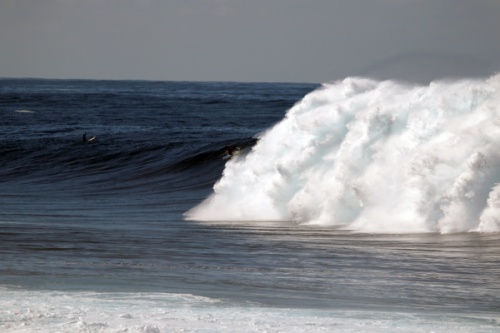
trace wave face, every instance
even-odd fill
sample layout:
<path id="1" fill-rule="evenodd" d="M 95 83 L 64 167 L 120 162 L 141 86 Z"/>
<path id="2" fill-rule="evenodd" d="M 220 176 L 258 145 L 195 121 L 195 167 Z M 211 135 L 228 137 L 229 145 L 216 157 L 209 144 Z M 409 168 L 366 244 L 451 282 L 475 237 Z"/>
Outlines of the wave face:
<path id="1" fill-rule="evenodd" d="M 391 81 L 377 82 L 369 79 L 351 78 L 324 86 L 308 95 L 290 109 L 282 121 L 260 136 L 260 140 L 248 155 L 233 159 L 227 163 L 222 178 L 214 185 L 214 193 L 202 203 L 185 214 L 188 220 L 288 220 L 304 224 L 329 225 L 364 232 L 397 233 L 402 232 L 496 232 L 500 230 L 500 106 L 500 75 L 483 80 L 441 81 L 425 86 L 411 86 Z"/>
<path id="2" fill-rule="evenodd" d="M 210 193 L 212 186 L 220 177 L 224 167 L 226 146 L 237 145 L 243 148 L 254 144 L 254 135 L 280 120 L 285 112 L 300 98 L 317 87 L 309 84 L 258 84 L 128 81 L 49 80 L 31 79 L 1 79 L 0 84 L 0 131 L 5 136 L 0 142 L 0 182 L 3 196 L 13 198 L 10 207 L 20 200 L 18 193 L 28 192 L 37 201 L 39 192 L 50 197 L 60 193 L 65 200 L 60 200 L 61 207 L 52 210 L 64 209 L 67 197 L 73 195 L 78 201 L 97 195 L 109 201 L 112 208 L 117 195 L 134 201 L 145 194 L 154 195 L 154 203 L 163 200 L 189 202 L 186 206 L 178 209 L 183 212 Z M 91 143 L 83 143 L 83 135 L 86 131 L 90 139 L 94 134 L 98 139 Z"/>

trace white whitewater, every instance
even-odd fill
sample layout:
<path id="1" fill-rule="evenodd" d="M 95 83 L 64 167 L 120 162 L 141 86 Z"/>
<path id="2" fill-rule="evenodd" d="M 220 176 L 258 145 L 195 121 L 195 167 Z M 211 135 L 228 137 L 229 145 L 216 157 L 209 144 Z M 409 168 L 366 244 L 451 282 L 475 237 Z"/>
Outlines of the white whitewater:
<path id="1" fill-rule="evenodd" d="M 487 79 L 434 82 L 427 86 L 413 86 L 391 81 L 379 82 L 361 78 L 348 78 L 343 81 L 325 85 L 320 89 L 311 93 L 289 110 L 285 118 L 270 130 L 262 134 L 258 143 L 249 154 L 229 161 L 220 180 L 214 187 L 214 193 L 202 203 L 186 213 L 186 218 L 193 220 L 213 220 L 256 221 L 283 220 L 301 223 L 335 226 L 357 231 L 386 233 L 403 232 L 496 232 L 500 230 L 500 106 L 500 74 Z"/>
<path id="2" fill-rule="evenodd" d="M 373 333 L 419 333 L 438 332 L 447 333 L 462 332 L 466 333 L 479 332 L 489 333 L 498 332 L 498 320 L 487 316 L 442 314 L 416 314 L 343 310 L 284 308 L 228 304 L 218 300 L 191 295 L 148 293 L 114 293 L 2 290 L 0 301 L 2 308 L 0 315 L 0 329 L 2 333 L 37 333 L 42 332 L 81 333 L 115 333 L 119 332 L 136 333 L 197 332 L 213 333 L 278 332 L 300 333 L 305 332 L 327 332 L 350 333 L 359 331 Z"/>

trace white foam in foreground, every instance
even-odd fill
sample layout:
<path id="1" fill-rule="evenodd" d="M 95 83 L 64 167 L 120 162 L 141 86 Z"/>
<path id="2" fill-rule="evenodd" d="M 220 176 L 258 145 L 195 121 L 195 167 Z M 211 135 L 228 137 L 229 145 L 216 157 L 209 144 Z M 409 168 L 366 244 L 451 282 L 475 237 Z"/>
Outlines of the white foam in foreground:
<path id="1" fill-rule="evenodd" d="M 385 333 L 398 332 L 426 333 L 433 332 L 498 332 L 500 325 L 498 319 L 475 317 L 470 314 L 464 317 L 449 315 L 426 315 L 395 313 L 298 309 L 268 308 L 227 304 L 206 298 L 189 295 L 114 293 L 18 291 L 2 291 L 0 298 L 0 331 L 4 333 L 57 332 L 103 332 L 153 333 L 174 332 L 232 332 L 302 332 L 381 332 Z"/>
<path id="2" fill-rule="evenodd" d="M 198 206 L 186 213 L 186 218 L 193 220 L 280 220 L 339 226 L 354 230 L 370 232 L 458 232 L 469 231 L 492 232 L 500 231 L 500 166 L 500 74 L 486 80 L 465 80 L 453 82 L 435 82 L 427 86 L 410 86 L 391 81 L 379 82 L 358 78 L 349 78 L 341 82 L 326 85 L 321 89 L 311 93 L 289 110 L 284 120 L 262 135 L 258 143 L 247 156 L 233 159 L 228 162 L 221 179 L 214 187 L 214 194 Z"/>

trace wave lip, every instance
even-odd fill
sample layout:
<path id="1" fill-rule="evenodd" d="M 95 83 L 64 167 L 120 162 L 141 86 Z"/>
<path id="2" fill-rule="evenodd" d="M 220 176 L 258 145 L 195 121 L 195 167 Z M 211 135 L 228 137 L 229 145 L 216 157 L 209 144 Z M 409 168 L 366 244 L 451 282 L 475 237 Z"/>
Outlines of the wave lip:
<path id="1" fill-rule="evenodd" d="M 500 232 L 500 162 L 500 74 L 488 79 L 432 82 L 429 86 L 411 86 L 392 81 L 380 82 L 362 78 L 350 78 L 324 86 L 320 89 L 311 93 L 289 110 L 285 118 L 273 128 L 262 134 L 258 143 L 247 156 L 229 161 L 220 180 L 214 187 L 214 193 L 202 203 L 184 214 L 189 220 L 230 220 L 243 221 L 266 220 L 283 220 L 306 224 L 341 226 L 347 229 L 365 232 L 395 233 L 404 232 Z"/>

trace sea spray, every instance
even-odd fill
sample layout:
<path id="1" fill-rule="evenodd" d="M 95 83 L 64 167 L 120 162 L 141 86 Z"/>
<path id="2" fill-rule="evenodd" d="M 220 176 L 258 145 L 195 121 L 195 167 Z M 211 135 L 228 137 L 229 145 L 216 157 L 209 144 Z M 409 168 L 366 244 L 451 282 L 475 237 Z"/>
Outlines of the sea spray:
<path id="1" fill-rule="evenodd" d="M 359 231 L 388 233 L 397 232 L 457 232 L 470 231 L 495 232 L 500 230 L 500 147 L 500 74 L 484 80 L 438 81 L 426 86 L 413 86 L 391 81 L 379 82 L 361 78 L 350 78 L 324 86 L 320 89 L 309 94 L 289 110 L 282 121 L 259 137 L 259 141 L 248 155 L 231 159 L 226 165 L 222 178 L 214 185 L 214 194 L 184 215 L 191 220 L 285 220 L 305 224 L 331 225 Z"/>

